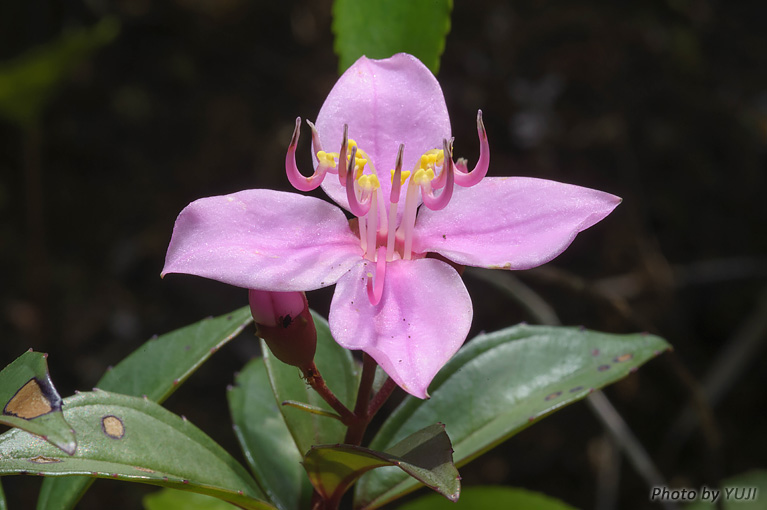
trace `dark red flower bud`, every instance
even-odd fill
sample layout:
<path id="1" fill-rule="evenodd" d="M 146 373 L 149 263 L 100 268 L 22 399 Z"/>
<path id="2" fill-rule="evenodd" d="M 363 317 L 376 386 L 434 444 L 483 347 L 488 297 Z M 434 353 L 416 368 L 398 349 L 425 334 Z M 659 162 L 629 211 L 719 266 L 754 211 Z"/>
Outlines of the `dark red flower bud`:
<path id="1" fill-rule="evenodd" d="M 309 310 L 307 299 L 304 292 L 277 292 L 253 290 L 249 290 L 249 303 L 254 320 L 257 326 L 257 334 L 266 342 L 274 356 L 284 363 L 302 368 L 308 367 L 313 361 L 316 349 L 316 343 L 317 335 L 313 319 Z"/>

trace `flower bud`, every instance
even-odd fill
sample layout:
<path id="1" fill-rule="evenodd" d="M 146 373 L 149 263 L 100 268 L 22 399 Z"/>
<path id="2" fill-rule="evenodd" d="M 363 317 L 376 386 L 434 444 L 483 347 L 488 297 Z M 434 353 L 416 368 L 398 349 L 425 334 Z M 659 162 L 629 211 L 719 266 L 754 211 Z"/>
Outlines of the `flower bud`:
<path id="1" fill-rule="evenodd" d="M 304 292 L 277 292 L 254 290 L 249 290 L 249 302 L 252 315 L 257 326 L 257 334 L 266 342 L 274 356 L 284 363 L 302 368 L 311 364 L 315 355 L 317 335 L 313 319 L 309 311 L 307 299 Z"/>

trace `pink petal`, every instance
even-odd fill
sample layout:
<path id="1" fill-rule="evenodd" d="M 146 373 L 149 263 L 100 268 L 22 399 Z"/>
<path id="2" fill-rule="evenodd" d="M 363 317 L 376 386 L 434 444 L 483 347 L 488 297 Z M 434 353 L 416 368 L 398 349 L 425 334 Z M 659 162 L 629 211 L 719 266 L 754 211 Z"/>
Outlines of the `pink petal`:
<path id="1" fill-rule="evenodd" d="M 428 398 L 427 389 L 434 376 L 463 344 L 471 325 L 472 305 L 467 291 L 458 273 L 450 265 L 435 259 L 426 258 L 412 261 L 395 261 L 387 264 L 382 300 L 375 307 L 370 304 L 366 287 L 367 273 L 375 271 L 374 262 L 363 261 L 339 280 L 331 305 L 329 319 L 331 332 L 336 341 L 345 348 L 362 350 L 371 355 L 393 380 L 412 395 L 421 398 Z"/>
<path id="2" fill-rule="evenodd" d="M 518 177 L 486 178 L 474 187 L 457 189 L 450 203 L 442 211 L 432 211 L 421 207 L 416 220 L 413 247 L 414 252 L 436 252 L 459 264 L 483 267 L 511 269 L 528 269 L 550 261 L 566 249 L 578 233 L 605 218 L 622 201 L 619 197 L 592 189 L 541 179 Z"/>
<path id="3" fill-rule="evenodd" d="M 315 289 L 333 284 L 362 257 L 358 238 L 351 232 L 346 217 L 340 209 L 320 199 L 289 193 L 266 190 L 246 190 L 234 194 L 204 198 L 191 203 L 178 216 L 166 257 L 166 262 L 162 274 L 175 273 L 193 274 L 244 288 L 274 291 L 294 291 Z"/>
<path id="4" fill-rule="evenodd" d="M 316 124 L 324 151 L 339 152 L 343 135 L 343 125 L 348 124 L 350 138 L 355 140 L 374 162 L 388 205 L 391 182 L 390 170 L 394 168 L 399 145 L 404 144 L 403 170 L 411 170 L 426 150 L 442 148 L 442 141 L 451 137 L 450 122 L 442 90 L 432 73 L 416 58 L 401 52 L 388 59 L 376 60 L 361 57 L 341 76 L 327 97 L 317 118 Z M 336 175 L 327 175 L 321 186 L 335 202 L 348 209 L 346 194 Z M 400 194 L 404 197 L 406 186 Z"/>

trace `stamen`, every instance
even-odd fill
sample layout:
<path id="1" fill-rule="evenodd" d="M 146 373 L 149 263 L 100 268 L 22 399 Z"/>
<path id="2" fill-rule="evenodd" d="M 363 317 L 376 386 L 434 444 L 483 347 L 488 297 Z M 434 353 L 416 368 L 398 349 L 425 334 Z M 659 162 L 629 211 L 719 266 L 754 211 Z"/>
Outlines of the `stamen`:
<path id="1" fill-rule="evenodd" d="M 374 190 L 370 199 L 370 210 L 366 217 L 367 219 L 367 251 L 366 256 L 372 260 L 374 254 L 373 252 L 377 243 L 378 218 L 377 197 L 378 195 L 377 190 Z"/>
<path id="2" fill-rule="evenodd" d="M 356 158 L 357 147 L 353 145 L 347 171 L 346 186 L 347 198 L 352 214 L 360 218 L 366 215 L 370 209 L 371 202 L 369 194 L 366 201 L 363 193 L 362 200 L 358 200 L 355 189 L 355 184 L 357 180 L 354 178 L 355 156 Z"/>
<path id="3" fill-rule="evenodd" d="M 482 111 L 478 109 L 477 120 L 477 127 L 480 144 L 480 156 L 473 170 L 469 173 L 464 160 L 460 160 L 456 163 L 455 184 L 465 187 L 469 187 L 477 184 L 486 176 L 489 166 L 489 145 L 486 130 L 482 120 Z"/>
<path id="4" fill-rule="evenodd" d="M 441 210 L 448 204 L 452 196 L 454 185 L 455 176 L 454 167 L 452 161 L 452 156 L 447 139 L 443 139 L 443 149 L 444 157 L 442 174 L 446 176 L 445 186 L 441 194 L 437 197 L 435 197 L 431 188 L 431 180 L 424 179 L 421 185 L 423 202 L 426 207 L 432 210 Z"/>
<path id="5" fill-rule="evenodd" d="M 298 169 L 295 158 L 295 154 L 300 134 L 301 117 L 296 118 L 295 127 L 285 160 L 286 171 L 289 182 L 297 189 L 301 191 L 310 191 L 316 189 L 320 185 L 323 180 L 328 167 L 320 163 L 317 167 L 313 175 L 309 177 L 304 177 Z"/>
<path id="6" fill-rule="evenodd" d="M 416 174 L 411 177 L 408 187 L 404 212 L 398 233 L 402 235 L 404 242 L 403 252 L 402 256 L 403 260 L 410 260 L 412 252 L 413 232 L 416 213 L 418 206 L 418 193 L 419 187 L 414 181 Z"/>
<path id="7" fill-rule="evenodd" d="M 403 183 L 402 172 L 404 144 L 400 144 L 396 160 L 395 168 L 392 173 L 392 184 L 390 196 L 390 206 L 389 210 L 387 239 L 386 252 L 386 260 L 389 261 L 393 260 L 395 245 L 395 229 L 398 206 L 401 191 L 401 187 Z"/>
<path id="8" fill-rule="evenodd" d="M 377 251 L 376 268 L 375 276 L 369 273 L 368 274 L 367 289 L 369 298 L 371 305 L 375 306 L 379 304 L 382 296 L 385 276 L 386 262 L 385 254 L 387 249 L 383 246 L 380 246 Z"/>
<path id="9" fill-rule="evenodd" d="M 312 134 L 312 149 L 315 154 L 319 152 L 323 151 L 323 149 L 318 132 L 315 125 L 311 121 L 307 120 L 306 122 L 309 126 L 311 130 Z M 333 169 L 328 171 L 332 172 L 330 173 L 335 173 L 336 169 Z"/>
<path id="10" fill-rule="evenodd" d="M 346 184 L 347 169 L 346 165 L 348 146 L 349 146 L 348 131 L 348 125 L 344 123 L 343 131 L 343 135 L 341 149 L 339 155 L 338 173 L 340 184 L 345 187 Z"/>

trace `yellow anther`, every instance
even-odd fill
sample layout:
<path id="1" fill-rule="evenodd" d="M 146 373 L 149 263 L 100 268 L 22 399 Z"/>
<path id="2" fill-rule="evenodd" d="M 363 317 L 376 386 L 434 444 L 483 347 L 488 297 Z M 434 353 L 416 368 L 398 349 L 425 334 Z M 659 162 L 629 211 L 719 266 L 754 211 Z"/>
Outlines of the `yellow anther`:
<path id="1" fill-rule="evenodd" d="M 411 173 L 410 171 L 401 171 L 401 179 L 400 186 L 404 185 L 404 184 Z M 394 176 L 395 174 L 395 170 L 391 170 L 391 182 L 393 183 Z"/>
<path id="2" fill-rule="evenodd" d="M 361 189 L 368 190 L 375 190 L 380 187 L 380 183 L 376 175 L 372 174 L 365 174 L 358 177 L 357 182 Z"/>
<path id="3" fill-rule="evenodd" d="M 332 167 L 336 167 L 336 160 L 339 156 L 339 153 L 328 153 L 321 150 L 317 152 L 317 158 L 320 165 Z"/>
<path id="4" fill-rule="evenodd" d="M 421 185 L 434 179 L 435 175 L 433 169 L 420 169 L 416 171 L 411 180 L 412 183 L 416 185 Z"/>

